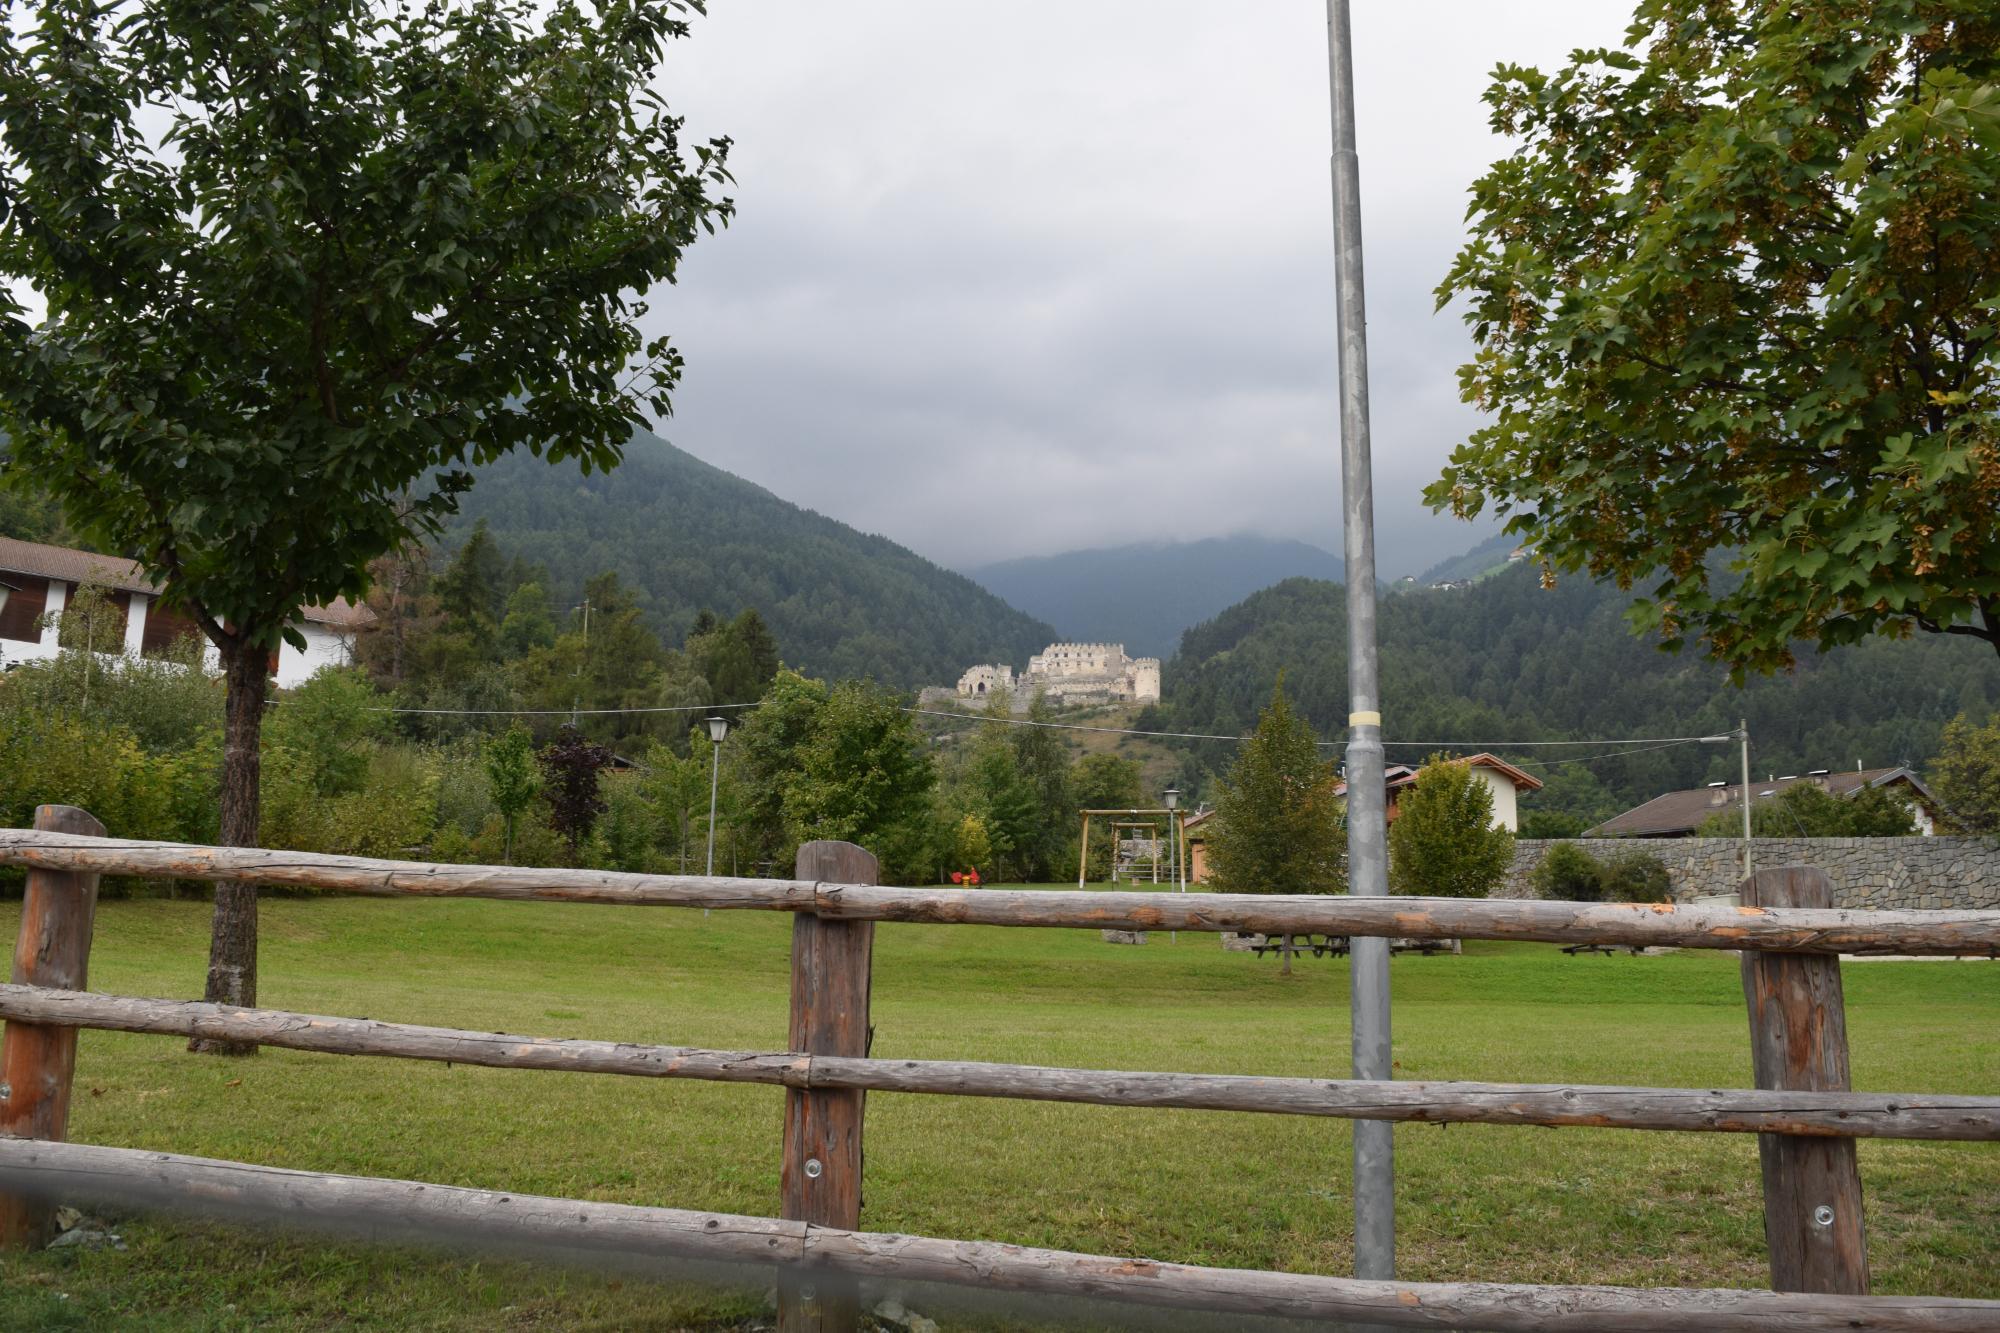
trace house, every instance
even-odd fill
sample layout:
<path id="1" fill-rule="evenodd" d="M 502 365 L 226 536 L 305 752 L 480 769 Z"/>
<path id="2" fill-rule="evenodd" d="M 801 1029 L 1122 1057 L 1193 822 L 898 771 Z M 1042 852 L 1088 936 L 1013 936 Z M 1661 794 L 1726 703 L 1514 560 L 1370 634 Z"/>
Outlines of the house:
<path id="1" fill-rule="evenodd" d="M 1206 846 L 1208 831 L 1216 812 L 1212 809 L 1204 809 L 1188 817 L 1182 824 L 1182 834 L 1186 848 L 1189 882 L 1196 884 L 1206 883 L 1208 870 Z"/>
<path id="2" fill-rule="evenodd" d="M 1741 817 L 1744 786 L 1717 782 L 1709 786 L 1666 793 L 1586 831 L 1584 837 L 1626 837 L 1659 838 L 1692 836 L 1697 828 L 1718 813 L 1732 812 Z M 1904 767 L 1861 769 L 1850 772 L 1815 770 L 1802 775 L 1787 775 L 1749 784 L 1752 801 L 1772 797 L 1799 783 L 1812 783 L 1831 795 L 1848 799 L 1869 788 L 1891 788 L 1910 802 L 1918 831 L 1925 836 L 1933 833 L 1939 807 L 1936 800 L 1915 773 Z"/>
<path id="3" fill-rule="evenodd" d="M 192 619 L 157 605 L 162 590 L 134 561 L 0 536 L 0 666 L 50 658 L 58 652 L 58 631 L 52 618 L 60 615 L 76 587 L 90 585 L 105 589 L 122 624 L 122 651 L 131 656 L 161 656 L 177 639 L 200 632 Z M 366 606 L 339 599 L 327 606 L 307 608 L 296 627 L 307 642 L 303 651 L 285 643 L 272 657 L 275 684 L 286 689 L 302 683 L 323 666 L 350 664 L 356 631 L 375 618 Z M 213 666 L 219 659 L 213 645 L 205 645 L 205 659 Z"/>
<path id="4" fill-rule="evenodd" d="M 1521 793 L 1531 793 L 1543 787 L 1542 781 L 1515 765 L 1490 753 L 1482 752 L 1454 760 L 1470 766 L 1473 775 L 1487 786 L 1492 795 L 1494 825 L 1518 832 L 1518 798 Z M 1387 821 L 1392 824 L 1399 816 L 1399 801 L 1401 794 L 1415 786 L 1419 769 L 1405 764 L 1391 764 L 1384 769 L 1387 803 Z M 1344 798 L 1347 784 L 1343 781 L 1336 788 L 1336 795 Z"/>

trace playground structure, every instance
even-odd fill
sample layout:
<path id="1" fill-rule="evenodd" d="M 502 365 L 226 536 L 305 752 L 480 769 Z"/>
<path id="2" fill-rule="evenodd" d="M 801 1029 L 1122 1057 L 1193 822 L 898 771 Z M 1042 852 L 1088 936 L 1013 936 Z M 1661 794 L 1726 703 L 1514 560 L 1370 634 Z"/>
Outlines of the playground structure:
<path id="1" fill-rule="evenodd" d="M 1092 819 L 1109 818 L 1112 841 L 1111 883 L 1168 883 L 1183 887 L 1189 880 L 1186 851 L 1185 825 L 1191 812 L 1180 808 L 1159 807 L 1126 809 L 1090 808 L 1080 810 L 1081 824 L 1078 888 L 1086 888 Z M 1120 830 L 1142 830 L 1147 836 L 1120 836 Z M 1165 836 L 1161 832 L 1162 822 L 1167 826 Z"/>

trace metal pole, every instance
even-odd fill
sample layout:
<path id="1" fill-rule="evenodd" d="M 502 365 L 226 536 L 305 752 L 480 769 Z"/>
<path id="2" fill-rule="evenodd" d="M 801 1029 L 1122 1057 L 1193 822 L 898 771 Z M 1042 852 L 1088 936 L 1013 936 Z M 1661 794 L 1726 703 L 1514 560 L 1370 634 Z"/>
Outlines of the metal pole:
<path id="1" fill-rule="evenodd" d="M 1345 572 L 1349 654 L 1348 835 L 1350 893 L 1359 896 L 1387 896 L 1386 803 L 1379 687 L 1362 227 L 1354 114 L 1352 43 L 1347 0 L 1327 0 L 1332 121 L 1332 175 L 1339 353 Z M 1362 1279 L 1391 1280 L 1395 1273 L 1393 1128 L 1388 1122 L 1362 1121 L 1354 1125 L 1355 1275 Z M 1356 1079 L 1387 1080 L 1392 1075 L 1388 940 L 1354 939 L 1351 950 L 1352 1071 Z"/>
<path id="2" fill-rule="evenodd" d="M 1747 881 L 1753 873 L 1752 854 L 1751 784 L 1749 754 L 1749 734 L 1746 719 L 1740 719 L 1738 734 L 1741 744 L 1743 855 L 1743 877 Z"/>
<path id="3" fill-rule="evenodd" d="M 714 849 L 717 803 L 717 796 L 719 785 L 719 758 L 720 742 L 712 742 L 712 771 L 710 816 L 708 824 L 707 847 L 707 863 L 706 874 L 711 878 L 714 874 Z"/>

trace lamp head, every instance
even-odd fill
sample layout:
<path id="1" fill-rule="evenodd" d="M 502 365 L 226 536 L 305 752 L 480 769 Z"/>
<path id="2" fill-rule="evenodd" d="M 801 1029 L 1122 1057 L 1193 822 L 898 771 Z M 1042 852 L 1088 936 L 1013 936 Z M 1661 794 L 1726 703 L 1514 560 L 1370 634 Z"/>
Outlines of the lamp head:
<path id="1" fill-rule="evenodd" d="M 721 715 L 712 715 L 705 720 L 711 741 L 718 746 L 723 742 L 729 728 L 729 719 Z"/>
<path id="2" fill-rule="evenodd" d="M 1177 788 L 1169 787 L 1163 794 L 1166 806 L 1170 811 L 1178 808 L 1180 793 Z"/>

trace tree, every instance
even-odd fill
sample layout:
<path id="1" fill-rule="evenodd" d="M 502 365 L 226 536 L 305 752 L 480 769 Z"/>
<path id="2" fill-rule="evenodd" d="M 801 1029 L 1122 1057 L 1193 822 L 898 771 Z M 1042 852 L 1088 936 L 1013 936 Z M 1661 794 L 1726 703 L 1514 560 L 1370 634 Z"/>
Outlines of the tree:
<path id="1" fill-rule="evenodd" d="M 828 838 L 856 842 L 875 852 L 892 883 L 923 874 L 928 868 L 931 803 L 936 774 L 922 738 L 891 692 L 869 682 L 841 682 L 828 690 L 803 743 L 795 749 L 792 767 L 781 782 L 785 828 L 792 843 Z"/>
<path id="2" fill-rule="evenodd" d="M 504 859 L 512 865 L 515 837 L 521 815 L 525 813 L 541 790 L 541 780 L 536 765 L 531 735 L 517 723 L 487 744 L 484 757 L 492 805 L 501 818 L 504 830 Z"/>
<path id="3" fill-rule="evenodd" d="M 1970 834 L 2000 835 L 2000 713 L 1995 713 L 1983 726 L 1975 725 L 1962 713 L 1945 728 L 1941 749 L 1929 768 L 1930 783 L 1943 805 L 1950 825 Z"/>
<path id="4" fill-rule="evenodd" d="M 1388 827 L 1391 886 L 1396 893 L 1459 898 L 1484 898 L 1504 878 L 1511 864 L 1514 838 L 1511 830 L 1493 823 L 1493 792 L 1468 764 L 1445 755 L 1434 755 L 1420 769 L 1413 785 L 1403 790 L 1398 802 L 1398 818 Z"/>
<path id="5" fill-rule="evenodd" d="M 574 726 L 565 724 L 556 739 L 536 756 L 542 772 L 541 795 L 550 808 L 551 827 L 565 842 L 574 863 L 597 820 L 607 807 L 601 792 L 601 773 L 612 761 L 611 751 L 586 739 Z"/>
<path id="6" fill-rule="evenodd" d="M 1292 710 L 1280 678 L 1252 736 L 1247 739 L 1221 786 L 1207 851 L 1211 882 L 1217 891 L 1233 893 L 1338 893 L 1346 889 L 1342 815 L 1334 766 L 1321 758 L 1311 727 Z"/>
<path id="7" fill-rule="evenodd" d="M 1045 727 L 1015 727 L 1010 729 L 1016 770 L 1033 797 L 1036 812 L 1031 830 L 1017 844 L 1016 853 L 1022 860 L 1021 873 L 1032 881 L 1055 879 L 1059 860 L 1073 833 L 1076 805 L 1070 783 L 1071 764 L 1069 751 L 1059 732 Z M 1029 720 L 1046 721 L 1053 712 L 1044 694 L 1038 690 L 1030 705 Z"/>
<path id="8" fill-rule="evenodd" d="M 1465 398 L 1492 415 L 1426 493 L 1430 504 L 1469 517 L 1492 504 L 1537 552 L 1548 580 L 1562 570 L 1653 586 L 1630 618 L 1674 648 L 1694 636 L 1738 675 L 1790 666 L 1797 640 L 1828 646 L 1915 629 L 2000 640 L 2000 352 L 1993 304 L 2000 291 L 2000 35 L 1987 0 L 1885 0 L 1875 3 L 1642 0 L 1624 50 L 1585 51 L 1556 75 L 1503 65 L 1487 93 L 1494 127 L 1521 145 L 1473 186 L 1470 239 L 1438 291 L 1440 305 L 1461 301 L 1479 348 L 1460 376 Z"/>
<path id="9" fill-rule="evenodd" d="M 304 606 L 365 594 L 367 563 L 415 536 L 435 535 L 481 464 L 516 449 L 610 468 L 648 406 L 663 415 L 681 363 L 667 342 L 641 339 L 642 293 L 673 274 L 686 247 L 729 215 L 723 141 L 683 153 L 678 124 L 650 86 L 666 42 L 686 33 L 684 0 L 505 0 L 383 8 L 366 0 L 295 0 L 203 5 L 46 0 L 0 49 L 0 276 L 0 423 L 11 437 L 12 461 L 49 487 L 81 533 L 138 559 L 220 650 L 227 688 L 221 841 L 236 846 L 258 842 L 259 733 L 270 657 Z M 218 884 L 207 999 L 256 1003 L 255 887 Z M 32 285 L 47 303 L 37 325 L 11 292 Z"/>

